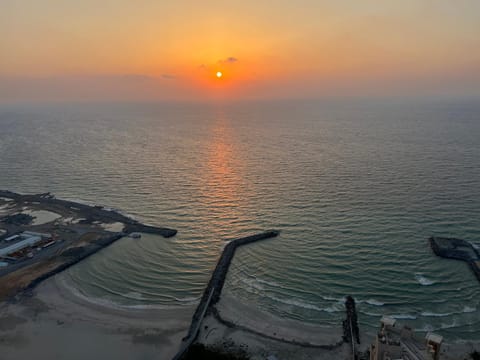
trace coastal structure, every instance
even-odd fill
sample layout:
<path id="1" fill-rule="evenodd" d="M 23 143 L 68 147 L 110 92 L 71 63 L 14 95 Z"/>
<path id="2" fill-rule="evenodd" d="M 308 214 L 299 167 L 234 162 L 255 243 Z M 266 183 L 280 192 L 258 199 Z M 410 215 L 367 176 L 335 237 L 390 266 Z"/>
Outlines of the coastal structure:
<path id="1" fill-rule="evenodd" d="M 47 234 L 31 232 L 26 231 L 26 232 L 12 236 L 4 240 L 10 245 L 4 247 L 0 247 L 0 257 L 7 256 L 16 253 L 25 249 L 30 248 L 42 242 L 42 240 L 51 238 L 51 234 Z"/>
<path id="2" fill-rule="evenodd" d="M 357 316 L 356 310 L 355 301 L 350 295 L 346 297 L 345 305 L 347 318 L 343 322 L 343 329 L 344 333 L 343 338 L 345 342 L 350 343 L 351 347 L 352 354 L 352 358 L 356 358 L 357 350 L 356 344 L 360 344 L 360 335 Z"/>
<path id="3" fill-rule="evenodd" d="M 268 330 L 262 326 L 258 328 L 248 325 L 249 320 L 238 322 L 225 313 L 227 304 L 234 303 L 234 307 L 238 306 L 234 299 L 221 296 L 229 266 L 234 256 L 236 247 L 277 236 L 278 231 L 271 231 L 229 242 L 220 257 L 193 317 L 188 333 L 183 339 L 180 349 L 173 360 L 222 357 L 236 359 L 257 358 L 255 354 L 262 353 L 262 358 L 277 358 L 275 354 L 282 354 L 288 358 L 323 359 L 332 358 L 356 360 L 361 359 L 366 359 L 364 349 L 359 349 L 360 335 L 354 297 L 347 296 L 345 302 L 346 318 L 343 322 L 343 337 L 341 329 L 330 331 L 326 334 L 318 327 L 303 324 L 300 331 L 298 327 L 298 323 L 285 321 L 268 323 Z M 239 312 L 240 316 L 248 316 L 240 304 Z M 268 317 L 264 318 L 262 314 L 256 314 L 264 321 L 269 322 Z"/>
<path id="4" fill-rule="evenodd" d="M 267 239 L 278 236 L 279 232 L 274 230 L 230 241 L 225 247 L 219 259 L 208 284 L 204 291 L 202 298 L 192 318 L 192 321 L 188 333 L 184 338 L 180 347 L 179 351 L 173 359 L 174 360 L 182 359 L 197 337 L 200 326 L 203 319 L 210 307 L 219 301 L 221 292 L 222 291 L 228 269 L 238 247 L 258 241 Z"/>
<path id="5" fill-rule="evenodd" d="M 0 206 L 9 204 L 1 213 L 0 220 L 2 231 L 0 235 L 0 256 L 2 263 L 0 267 L 0 299 L 11 297 L 22 291 L 31 290 L 42 281 L 60 272 L 102 249 L 119 239 L 132 233 L 146 233 L 157 234 L 167 238 L 176 235 L 176 230 L 143 224 L 116 211 L 99 206 L 91 206 L 75 202 L 57 199 L 49 193 L 44 194 L 24 195 L 8 191 L 0 190 Z M 46 214 L 50 216 L 40 221 L 34 221 L 37 217 Z"/>
<path id="6" fill-rule="evenodd" d="M 410 327 L 406 326 L 399 328 L 396 327 L 396 320 L 390 317 L 383 316 L 380 322 L 381 324 L 380 329 L 375 338 L 374 342 L 370 347 L 370 360 L 440 360 L 440 348 L 443 341 L 442 337 L 436 334 L 428 333 L 424 339 L 418 336 Z"/>
<path id="7" fill-rule="evenodd" d="M 437 256 L 464 261 L 468 263 L 471 269 L 480 282 L 480 253 L 471 243 L 465 240 L 455 238 L 435 237 L 430 237 L 429 242 L 433 251 Z"/>

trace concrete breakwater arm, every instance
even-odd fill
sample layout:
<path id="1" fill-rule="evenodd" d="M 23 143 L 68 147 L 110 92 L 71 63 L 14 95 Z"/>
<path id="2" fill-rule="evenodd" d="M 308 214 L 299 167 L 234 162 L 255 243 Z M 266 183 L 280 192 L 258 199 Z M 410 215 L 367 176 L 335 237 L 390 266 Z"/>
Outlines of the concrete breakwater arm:
<path id="1" fill-rule="evenodd" d="M 176 235 L 177 231 L 174 229 L 146 225 L 136 220 L 122 214 L 112 209 L 108 209 L 101 206 L 92 206 L 67 200 L 57 199 L 51 193 L 39 194 L 20 194 L 5 190 L 0 190 L 0 197 L 13 199 L 17 202 L 22 201 L 32 203 L 36 203 L 47 207 L 47 210 L 54 211 L 58 210 L 61 214 L 63 209 L 74 209 L 80 215 L 85 218 L 85 222 L 91 223 L 95 221 L 106 222 L 120 222 L 125 224 L 124 232 L 128 233 L 135 232 L 139 232 L 157 234 L 167 238 Z"/>
<path id="2" fill-rule="evenodd" d="M 468 263 L 471 269 L 480 282 L 480 253 L 468 241 L 454 238 L 434 237 L 433 236 L 428 239 L 433 252 L 440 257 L 464 261 Z"/>
<path id="3" fill-rule="evenodd" d="M 197 337 L 200 325 L 209 307 L 215 304 L 219 301 L 229 267 L 237 248 L 250 243 L 271 238 L 278 236 L 279 231 L 273 230 L 250 236 L 233 240 L 226 245 L 220 257 L 208 283 L 204 291 L 203 295 L 197 308 L 193 315 L 191 324 L 188 332 L 183 340 L 179 351 L 173 359 L 174 360 L 181 359 L 195 339 Z"/>
<path id="4" fill-rule="evenodd" d="M 360 344 L 360 336 L 357 317 L 355 302 L 352 296 L 347 296 L 345 304 L 347 318 L 343 322 L 343 327 L 344 333 L 343 340 L 351 345 L 352 359 L 357 359 L 357 349 L 354 343 Z"/>

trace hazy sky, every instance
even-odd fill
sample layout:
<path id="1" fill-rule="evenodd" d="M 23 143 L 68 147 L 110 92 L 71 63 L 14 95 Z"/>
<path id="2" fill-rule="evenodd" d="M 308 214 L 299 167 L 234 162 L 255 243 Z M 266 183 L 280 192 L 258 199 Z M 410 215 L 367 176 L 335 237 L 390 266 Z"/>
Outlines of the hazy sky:
<path id="1" fill-rule="evenodd" d="M 394 95 L 430 95 L 480 96 L 480 0 L 334 0 L 220 1 L 202 0 L 151 1 L 43 0 L 0 0 L 0 101 L 31 100 L 70 100 L 153 99 L 198 100 L 216 98 L 244 98 Z M 221 80 L 215 77 L 217 71 L 224 72 Z"/>

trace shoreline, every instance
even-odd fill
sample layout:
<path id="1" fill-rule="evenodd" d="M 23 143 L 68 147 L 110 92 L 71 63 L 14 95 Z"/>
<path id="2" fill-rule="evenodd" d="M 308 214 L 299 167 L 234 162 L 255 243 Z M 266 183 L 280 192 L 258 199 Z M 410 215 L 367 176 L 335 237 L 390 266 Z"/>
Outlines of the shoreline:
<path id="1" fill-rule="evenodd" d="M 9 260 L 8 266 L 0 268 L 0 300 L 8 300 L 22 293 L 28 293 L 42 282 L 72 266 L 110 245 L 121 238 L 135 232 L 155 234 L 168 238 L 176 235 L 177 231 L 173 229 L 158 227 L 147 225 L 111 209 L 96 205 L 92 206 L 65 200 L 57 199 L 49 193 L 26 195 L 0 189 L 0 199 L 7 204 L 0 217 L 0 225 L 4 228 L 0 240 L 6 239 L 13 234 L 19 234 L 32 230 L 41 235 L 50 239 L 49 247 L 37 247 L 35 252 L 33 247 L 28 247 L 31 256 L 27 257 L 24 253 L 13 261 Z M 38 211 L 48 212 L 59 216 L 40 224 L 31 223 L 35 217 L 23 214 L 29 211 L 33 212 Z M 108 225 L 118 225 L 122 226 L 118 230 L 107 229 Z M 14 255 L 13 251 L 4 255 L 10 258 Z M 78 221 L 72 223 L 73 218 Z"/>
<path id="2" fill-rule="evenodd" d="M 4 360 L 36 358 L 42 359 L 57 358 L 79 359 L 83 358 L 150 359 L 171 359 L 178 349 L 182 337 L 188 328 L 194 309 L 194 305 L 165 309 L 139 309 L 108 306 L 90 301 L 77 295 L 69 286 L 65 286 L 65 274 L 59 274 L 52 277 L 41 284 L 29 295 L 23 295 L 14 302 L 5 302 L 0 305 L 0 351 Z M 79 353 L 73 350 L 83 343 L 88 344 L 88 348 L 82 348 Z"/>

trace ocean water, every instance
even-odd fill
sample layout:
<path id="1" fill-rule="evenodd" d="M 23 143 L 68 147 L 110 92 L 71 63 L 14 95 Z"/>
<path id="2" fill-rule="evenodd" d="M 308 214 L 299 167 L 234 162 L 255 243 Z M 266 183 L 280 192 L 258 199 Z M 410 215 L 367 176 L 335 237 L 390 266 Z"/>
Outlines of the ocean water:
<path id="1" fill-rule="evenodd" d="M 480 285 L 465 263 L 436 258 L 426 242 L 431 235 L 460 237 L 480 244 L 480 105 L 469 102 L 439 101 L 411 102 L 338 101 L 334 102 L 283 102 L 227 104 L 103 104 L 0 106 L 0 188 L 29 193 L 50 191 L 59 197 L 117 208 L 147 223 L 176 228 L 179 235 L 170 239 L 147 235 L 138 240 L 125 238 L 67 271 L 70 287 L 96 301 L 119 306 L 172 308 L 197 302 L 226 240 L 267 229 L 281 229 L 280 237 L 239 249 L 228 276 L 224 291 L 246 303 L 281 317 L 338 327 L 344 315 L 342 299 L 349 294 L 356 299 L 362 331 L 374 331 L 382 314 L 391 315 L 419 330 L 433 330 L 454 341 L 480 339 Z"/>

